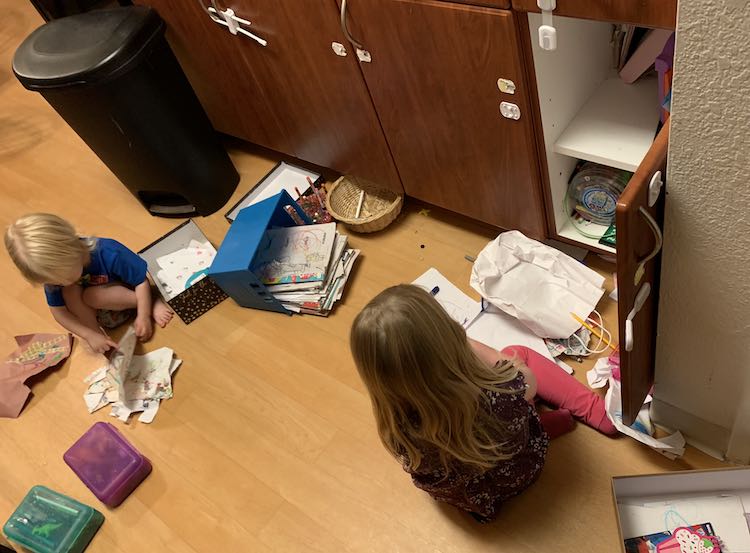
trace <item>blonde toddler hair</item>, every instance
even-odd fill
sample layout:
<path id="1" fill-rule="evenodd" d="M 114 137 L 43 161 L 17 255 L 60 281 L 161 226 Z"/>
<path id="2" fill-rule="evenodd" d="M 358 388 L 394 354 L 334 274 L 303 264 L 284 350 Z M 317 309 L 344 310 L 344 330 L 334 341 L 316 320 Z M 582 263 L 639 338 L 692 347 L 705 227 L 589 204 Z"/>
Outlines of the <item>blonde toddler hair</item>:
<path id="1" fill-rule="evenodd" d="M 432 295 L 422 288 L 412 285 L 399 285 L 384 290 L 359 313 L 352 326 L 350 344 L 357 369 L 369 392 L 380 438 L 387 450 L 412 472 L 422 464 L 424 447 L 435 448 L 439 453 L 441 463 L 447 471 L 455 461 L 486 470 L 511 457 L 526 429 L 516 421 L 502 421 L 493 416 L 487 392 L 523 394 L 523 390 L 514 390 L 502 385 L 517 377 L 518 370 L 513 361 L 504 361 L 492 368 L 477 357 L 468 342 L 464 329 L 448 315 Z"/>
<path id="2" fill-rule="evenodd" d="M 78 236 L 73 226 L 65 220 L 55 215 L 46 213 L 34 213 L 23 216 L 7 228 L 4 238 L 5 246 L 12 260 L 27 281 L 38 284 L 58 283 L 80 264 L 87 265 L 95 243 L 92 239 L 83 239 Z"/>

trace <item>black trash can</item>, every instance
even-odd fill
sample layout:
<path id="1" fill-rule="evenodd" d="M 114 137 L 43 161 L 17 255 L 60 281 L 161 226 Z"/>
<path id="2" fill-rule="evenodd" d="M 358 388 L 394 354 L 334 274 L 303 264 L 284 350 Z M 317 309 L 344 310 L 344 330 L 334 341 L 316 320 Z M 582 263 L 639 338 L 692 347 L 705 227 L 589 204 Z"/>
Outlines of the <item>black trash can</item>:
<path id="1" fill-rule="evenodd" d="M 54 20 L 35 30 L 17 49 L 13 62 L 13 71 L 26 89 L 39 92 L 152 214 L 167 216 L 207 215 L 216 211 L 226 203 L 239 181 L 239 176 L 209 121 L 164 37 L 165 25 L 156 12 L 147 7 L 124 7 L 108 10 L 100 10 Z"/>

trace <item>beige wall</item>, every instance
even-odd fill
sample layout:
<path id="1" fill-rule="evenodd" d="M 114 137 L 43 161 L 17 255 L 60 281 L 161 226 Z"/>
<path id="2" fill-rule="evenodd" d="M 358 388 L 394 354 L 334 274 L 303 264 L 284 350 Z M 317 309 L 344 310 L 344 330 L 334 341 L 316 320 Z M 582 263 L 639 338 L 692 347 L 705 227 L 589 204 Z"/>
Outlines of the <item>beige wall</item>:
<path id="1" fill-rule="evenodd" d="M 743 442 L 750 445 L 750 408 L 740 409 L 741 404 L 750 402 L 750 227 L 750 31 L 750 3 L 746 0 L 680 0 L 678 19 L 668 176 L 668 189 L 656 373 L 655 397 L 664 405 L 656 419 L 682 429 L 687 435 L 725 452 L 731 441 L 736 448 Z M 750 452 L 734 449 L 735 456 L 745 458 Z M 680 410 L 694 417 L 679 417 Z"/>

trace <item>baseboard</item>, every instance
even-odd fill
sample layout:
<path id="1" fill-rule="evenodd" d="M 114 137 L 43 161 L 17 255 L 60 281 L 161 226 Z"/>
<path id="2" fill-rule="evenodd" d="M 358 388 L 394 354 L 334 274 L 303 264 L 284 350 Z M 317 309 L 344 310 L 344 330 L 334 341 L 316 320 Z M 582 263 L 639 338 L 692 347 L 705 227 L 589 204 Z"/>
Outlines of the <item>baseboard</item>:
<path id="1" fill-rule="evenodd" d="M 724 460 L 730 441 L 731 429 L 725 428 L 705 420 L 670 404 L 654 398 L 651 405 L 650 414 L 653 422 L 657 425 L 671 429 L 678 430 L 683 434 L 688 444 L 720 460 Z"/>

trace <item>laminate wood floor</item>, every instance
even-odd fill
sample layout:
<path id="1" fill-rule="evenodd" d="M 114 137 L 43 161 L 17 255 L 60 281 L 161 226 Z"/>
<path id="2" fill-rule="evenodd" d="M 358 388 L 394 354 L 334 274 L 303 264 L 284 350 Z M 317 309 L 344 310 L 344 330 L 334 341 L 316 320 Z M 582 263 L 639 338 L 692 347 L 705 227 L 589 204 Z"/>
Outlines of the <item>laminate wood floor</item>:
<path id="1" fill-rule="evenodd" d="M 387 231 L 369 236 L 351 235 L 351 242 L 363 252 L 342 303 L 331 317 L 287 316 L 240 308 L 229 299 L 187 327 L 179 319 L 156 333 L 146 350 L 170 345 L 184 361 L 175 378 L 174 398 L 164 403 L 153 425 L 115 423 L 125 436 L 154 463 L 153 473 L 120 507 L 110 510 L 101 505 L 63 462 L 62 454 L 94 421 L 109 421 L 108 408 L 89 416 L 83 404 L 84 377 L 103 362 L 76 342 L 71 358 L 61 368 L 33 381 L 33 397 L 18 420 L 0 419 L 0 519 L 5 520 L 32 485 L 43 484 L 100 509 L 107 519 L 88 550 L 94 552 L 392 552 L 458 552 L 511 551 L 516 553 L 616 551 L 618 538 L 610 487 L 610 476 L 719 466 L 716 461 L 690 448 L 683 460 L 671 461 L 627 438 L 609 439 L 582 425 L 553 443 L 540 481 L 506 506 L 496 523 L 484 526 L 420 493 L 379 444 L 367 398 L 346 345 L 351 321 L 361 307 L 383 287 L 410 280 L 434 266 L 467 292 L 471 265 L 463 256 L 476 254 L 497 231 L 443 211 L 409 201 L 402 216 Z M 23 90 L 10 71 L 10 59 L 18 43 L 42 21 L 28 2 L 1 0 L 0 39 L 0 225 L 4 226 L 26 211 L 53 211 L 73 221 L 81 232 L 116 238 L 137 250 L 172 229 L 178 222 L 150 216 L 38 94 Z M 4 251 L 0 258 L 1 347 L 12 352 L 14 335 L 58 330 L 45 305 L 43 293 L 21 280 Z M 232 203 L 263 176 L 277 160 L 230 141 L 232 157 L 243 177 Z M 219 245 L 228 225 L 220 213 L 196 221 L 213 243 Z M 606 298 L 601 304 L 610 325 L 614 323 L 615 304 Z M 584 380 L 589 361 L 574 365 L 577 377 Z M 611 270 L 606 264 L 594 262 L 599 270 Z"/>

